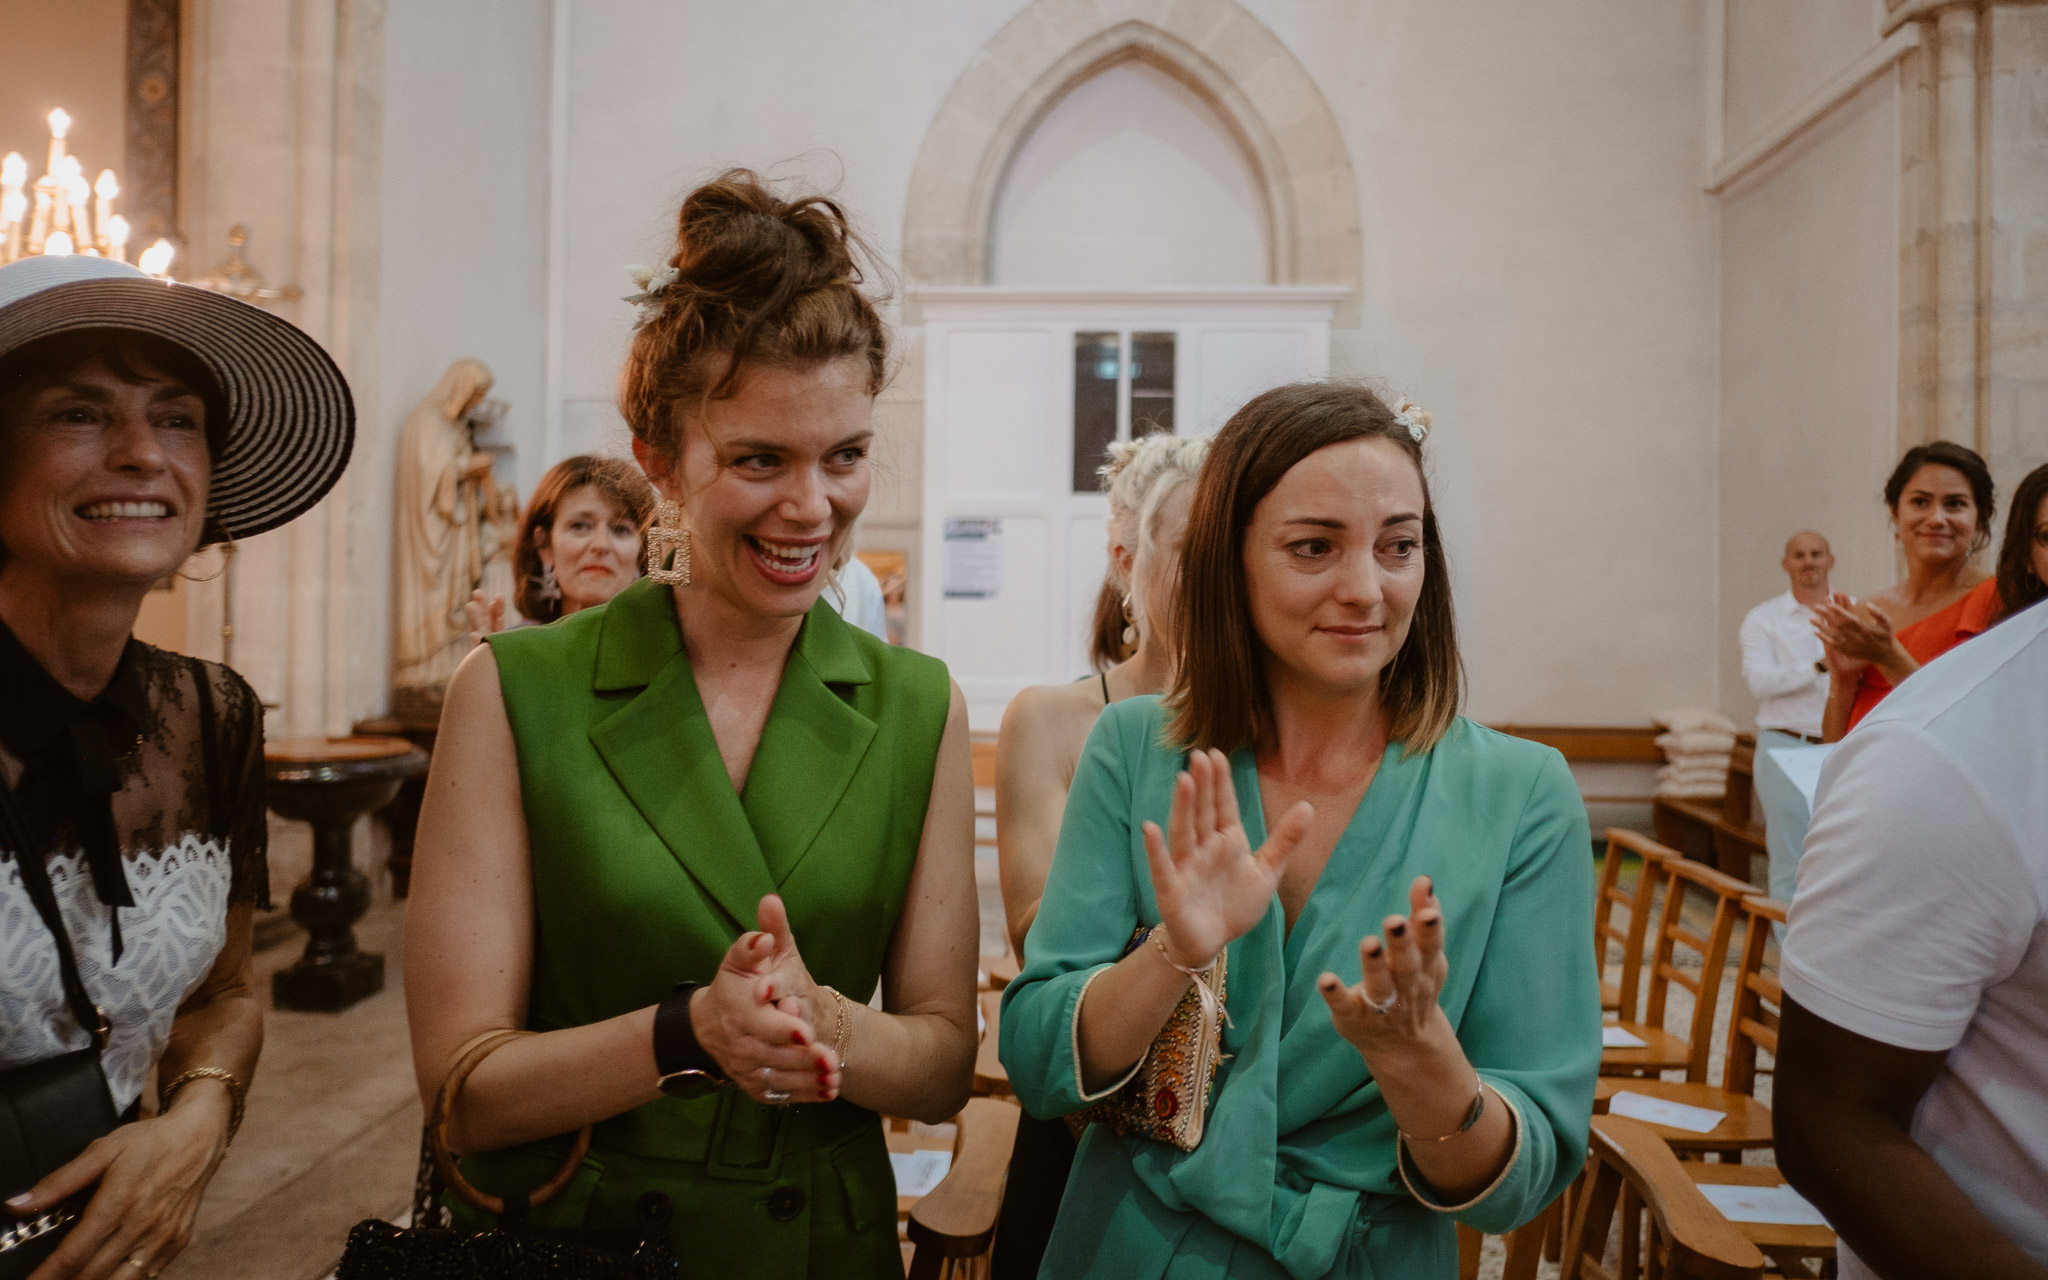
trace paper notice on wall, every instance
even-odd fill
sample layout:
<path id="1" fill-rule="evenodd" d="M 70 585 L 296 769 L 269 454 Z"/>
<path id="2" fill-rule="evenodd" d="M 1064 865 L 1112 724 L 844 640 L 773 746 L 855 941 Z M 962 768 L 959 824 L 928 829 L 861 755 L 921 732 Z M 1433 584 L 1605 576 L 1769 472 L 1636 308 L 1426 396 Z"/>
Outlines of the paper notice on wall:
<path id="1" fill-rule="evenodd" d="M 1619 1091 L 1610 1098 L 1609 1113 L 1697 1133 L 1710 1133 L 1725 1117 L 1725 1112 L 1680 1103 L 1630 1091 Z"/>
<path id="2" fill-rule="evenodd" d="M 923 1196 L 929 1194 L 944 1177 L 950 1168 L 951 1152 L 944 1150 L 919 1150 L 911 1152 L 890 1152 L 898 1196 Z"/>
<path id="3" fill-rule="evenodd" d="M 1609 1025 L 1602 1028 L 1602 1048 L 1643 1048 L 1648 1046 L 1646 1041 L 1618 1027 Z"/>
<path id="4" fill-rule="evenodd" d="M 1002 520 L 997 518 L 956 518 L 945 519 L 943 535 L 944 549 L 943 592 L 945 599 L 992 600 L 999 596 L 1002 582 Z"/>
<path id="5" fill-rule="evenodd" d="M 1789 1185 L 1759 1186 L 1703 1183 L 1698 1186 L 1701 1194 L 1730 1221 L 1765 1224 L 1825 1226 L 1829 1225 L 1817 1209 Z"/>

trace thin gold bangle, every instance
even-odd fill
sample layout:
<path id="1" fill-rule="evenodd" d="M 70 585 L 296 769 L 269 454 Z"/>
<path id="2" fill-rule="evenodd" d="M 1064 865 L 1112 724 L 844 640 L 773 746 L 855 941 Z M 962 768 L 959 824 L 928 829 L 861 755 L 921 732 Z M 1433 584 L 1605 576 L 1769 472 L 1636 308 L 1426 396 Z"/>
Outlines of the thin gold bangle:
<path id="1" fill-rule="evenodd" d="M 225 1145 L 231 1145 L 243 1121 L 245 1106 L 245 1087 L 238 1077 L 224 1068 L 204 1066 L 187 1070 L 159 1090 L 159 1114 L 167 1112 L 184 1086 L 197 1079 L 209 1078 L 221 1080 L 229 1090 L 231 1099 L 231 1114 Z"/>
<path id="2" fill-rule="evenodd" d="M 1419 1139 L 1403 1130 L 1399 1130 L 1400 1136 L 1411 1144 L 1419 1142 L 1440 1143 L 1461 1136 L 1475 1127 L 1485 1111 L 1485 1100 L 1488 1088 L 1483 1078 L 1479 1084 L 1477 1093 L 1461 1124 L 1451 1132 L 1432 1138 Z"/>
<path id="3" fill-rule="evenodd" d="M 839 1024 L 835 1037 L 834 1050 L 842 1073 L 846 1070 L 849 1050 L 852 1038 L 852 1001 L 835 987 L 821 984 L 834 997 L 839 1009 Z"/>

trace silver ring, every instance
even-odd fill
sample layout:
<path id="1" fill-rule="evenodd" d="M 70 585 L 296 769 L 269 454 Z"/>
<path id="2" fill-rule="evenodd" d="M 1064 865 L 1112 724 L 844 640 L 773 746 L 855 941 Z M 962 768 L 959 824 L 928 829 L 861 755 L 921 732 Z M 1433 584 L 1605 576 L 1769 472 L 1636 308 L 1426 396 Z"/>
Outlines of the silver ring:
<path id="1" fill-rule="evenodd" d="M 1367 1006 L 1376 1014 L 1385 1015 L 1395 1008 L 1399 1002 L 1398 991 L 1395 995 L 1391 996 L 1384 1002 L 1377 1002 L 1367 997 L 1362 996 Z"/>
<path id="2" fill-rule="evenodd" d="M 764 1101 L 773 1105 L 783 1105 L 790 1101 L 792 1094 L 786 1091 L 772 1089 L 764 1090 Z"/>

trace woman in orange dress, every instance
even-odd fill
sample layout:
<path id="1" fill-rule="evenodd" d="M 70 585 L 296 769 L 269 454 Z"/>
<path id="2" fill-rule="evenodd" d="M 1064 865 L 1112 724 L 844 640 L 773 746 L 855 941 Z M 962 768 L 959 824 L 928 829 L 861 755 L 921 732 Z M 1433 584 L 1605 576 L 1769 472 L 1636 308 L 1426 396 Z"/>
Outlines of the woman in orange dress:
<path id="1" fill-rule="evenodd" d="M 2001 612 L 1996 580 L 1971 563 L 1973 555 L 1989 544 L 1995 504 L 1993 481 L 1983 458 L 1965 446 L 1941 441 L 1908 449 L 1886 484 L 1885 498 L 1907 566 L 1904 581 L 1859 602 L 1839 593 L 1816 610 L 1815 627 L 1824 645 L 1831 682 L 1822 735 L 1826 742 L 1838 741 L 1896 686 L 1923 665 L 1990 626 Z"/>

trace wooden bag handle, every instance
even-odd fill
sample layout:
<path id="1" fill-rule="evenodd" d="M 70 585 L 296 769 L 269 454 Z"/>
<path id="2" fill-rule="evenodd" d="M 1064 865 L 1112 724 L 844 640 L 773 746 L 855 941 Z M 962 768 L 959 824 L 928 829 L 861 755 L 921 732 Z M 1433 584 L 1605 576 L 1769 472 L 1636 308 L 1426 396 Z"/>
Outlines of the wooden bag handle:
<path id="1" fill-rule="evenodd" d="M 471 1206 L 498 1217 L 506 1211 L 506 1199 L 479 1191 L 462 1176 L 447 1138 L 454 1099 L 473 1070 L 490 1054 L 510 1041 L 537 1033 L 521 1030 L 501 1030 L 480 1034 L 465 1045 L 450 1070 L 436 1098 L 426 1126 L 427 1138 L 438 1170 L 450 1189 Z M 543 1204 L 563 1190 L 575 1175 L 589 1147 L 592 1131 L 588 1125 L 578 1130 L 563 1164 L 547 1182 L 524 1197 L 529 1208 Z"/>

